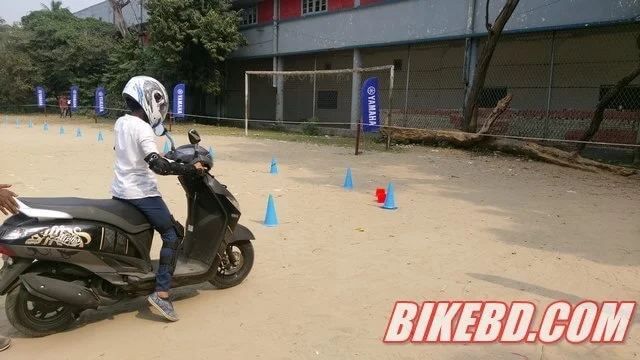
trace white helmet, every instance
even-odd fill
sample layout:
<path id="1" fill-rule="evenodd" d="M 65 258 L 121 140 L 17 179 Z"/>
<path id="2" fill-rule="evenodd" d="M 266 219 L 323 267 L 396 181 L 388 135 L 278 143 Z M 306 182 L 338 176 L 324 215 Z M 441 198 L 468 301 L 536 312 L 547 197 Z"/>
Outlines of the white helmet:
<path id="1" fill-rule="evenodd" d="M 134 76 L 126 84 L 122 93 L 123 99 L 126 101 L 128 97 L 141 106 L 151 127 L 155 129 L 159 125 L 161 125 L 168 112 L 169 100 L 165 87 L 157 80 L 151 77 L 145 76 Z"/>

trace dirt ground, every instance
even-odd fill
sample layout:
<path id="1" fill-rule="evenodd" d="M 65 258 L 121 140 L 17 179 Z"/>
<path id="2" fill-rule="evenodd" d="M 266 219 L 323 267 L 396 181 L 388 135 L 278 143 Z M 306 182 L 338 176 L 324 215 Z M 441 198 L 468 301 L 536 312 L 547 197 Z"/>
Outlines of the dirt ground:
<path id="1" fill-rule="evenodd" d="M 217 290 L 206 284 L 175 290 L 175 307 L 182 320 L 169 324 L 151 311 L 144 298 L 85 314 L 73 330 L 43 338 L 23 338 L 0 311 L 0 335 L 14 337 L 13 346 L 0 356 L 18 359 L 434 359 L 609 359 L 640 359 L 640 315 L 636 312 L 625 345 L 520 344 L 504 345 L 382 344 L 382 339 L 395 300 L 468 300 L 533 301 L 541 309 L 560 298 L 575 304 L 582 300 L 638 300 L 640 296 L 640 180 L 571 170 L 511 157 L 472 154 L 453 150 L 417 147 L 398 152 L 368 152 L 356 158 L 352 149 L 242 137 L 203 135 L 203 147 L 213 146 L 216 161 L 213 173 L 236 194 L 243 211 L 241 222 L 255 233 L 256 266 L 246 281 L 233 289 Z M 43 131 L 42 118 L 35 118 L 35 128 L 0 123 L 0 143 L 3 149 L 0 183 L 11 183 L 18 194 L 27 197 L 73 196 L 95 198 L 108 198 L 113 164 L 111 126 L 104 126 L 104 142 L 97 142 L 98 129 L 87 122 L 81 138 L 76 137 L 76 125 L 68 124 L 61 136 L 55 116 L 49 116 L 49 132 Z M 174 177 L 159 177 L 160 189 L 178 219 L 186 216 L 184 194 Z M 398 210 L 381 210 L 373 199 L 376 187 L 385 187 L 393 180 Z M 262 225 L 269 194 L 273 194 L 280 226 L 271 229 Z M 342 188 L 347 167 L 351 168 L 355 187 L 352 191 Z M 186 127 L 173 132 L 178 144 L 187 143 Z M 279 175 L 268 174 L 272 155 L 278 160 Z M 155 237 L 152 258 L 158 258 L 159 238 Z M 157 139 L 161 151 L 165 139 Z"/>

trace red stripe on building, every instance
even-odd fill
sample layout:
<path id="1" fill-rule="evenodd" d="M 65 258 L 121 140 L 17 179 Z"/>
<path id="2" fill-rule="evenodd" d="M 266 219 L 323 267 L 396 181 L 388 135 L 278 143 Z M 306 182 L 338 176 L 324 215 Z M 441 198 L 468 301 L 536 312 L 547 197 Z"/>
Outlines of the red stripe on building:
<path id="1" fill-rule="evenodd" d="M 301 0 L 280 0 L 280 18 L 283 19 L 292 18 L 301 16 L 301 9 L 302 5 Z"/>
<path id="2" fill-rule="evenodd" d="M 273 21 L 273 17 L 274 13 L 273 9 L 274 7 L 274 0 L 265 0 L 258 3 L 258 23 L 265 23 Z"/>
<path id="3" fill-rule="evenodd" d="M 345 8 L 349 8 L 354 6 L 354 0 L 327 0 L 328 2 L 328 10 L 331 11 Z"/>

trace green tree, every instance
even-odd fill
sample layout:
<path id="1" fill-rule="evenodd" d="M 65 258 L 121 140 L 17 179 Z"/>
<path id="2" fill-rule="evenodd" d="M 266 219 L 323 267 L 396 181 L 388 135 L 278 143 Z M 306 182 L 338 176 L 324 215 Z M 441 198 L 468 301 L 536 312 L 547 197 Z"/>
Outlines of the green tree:
<path id="1" fill-rule="evenodd" d="M 107 100 L 109 105 L 117 108 L 124 109 L 125 105 L 121 97 L 121 93 L 127 81 L 132 77 L 138 75 L 146 75 L 155 77 L 159 77 L 156 64 L 158 60 L 153 55 L 152 50 L 148 47 L 141 47 L 135 34 L 129 33 L 130 34 L 117 42 L 110 53 L 108 58 L 109 62 L 108 69 L 104 76 L 103 81 L 107 85 L 106 89 L 107 93 Z"/>
<path id="2" fill-rule="evenodd" d="M 30 39 L 30 34 L 18 27 L 0 24 L 0 85 L 0 105 L 4 107 L 11 106 L 10 110 L 25 110 L 29 108 L 13 108 L 13 106 L 31 104 L 35 103 L 35 84 L 39 82 L 38 74 L 34 65 L 26 50 L 26 45 Z"/>
<path id="3" fill-rule="evenodd" d="M 41 4 L 41 5 L 44 10 L 53 11 L 58 11 L 62 9 L 62 1 L 56 1 L 52 0 L 48 6 L 42 3 Z"/>
<path id="4" fill-rule="evenodd" d="M 84 105 L 92 105 L 94 92 L 97 86 L 104 85 L 102 81 L 105 73 L 109 70 L 109 62 L 108 55 L 116 44 L 116 32 L 113 25 L 92 18 L 84 19 L 77 18 L 67 9 L 58 9 L 54 11 L 44 10 L 32 12 L 22 18 L 22 28 L 30 34 L 29 39 L 25 46 L 27 52 L 31 60 L 35 65 L 37 76 L 42 79 L 42 85 L 53 95 L 59 92 L 67 92 L 73 84 L 80 86 L 80 102 Z"/>
<path id="5" fill-rule="evenodd" d="M 229 0 L 147 0 L 146 5 L 149 15 L 148 27 L 151 37 L 152 53 L 157 54 L 156 75 L 168 85 L 184 81 L 198 103 L 207 94 L 219 94 L 222 75 L 221 66 L 228 55 L 247 42 L 237 28 L 241 23 L 239 12 L 232 9 Z"/>

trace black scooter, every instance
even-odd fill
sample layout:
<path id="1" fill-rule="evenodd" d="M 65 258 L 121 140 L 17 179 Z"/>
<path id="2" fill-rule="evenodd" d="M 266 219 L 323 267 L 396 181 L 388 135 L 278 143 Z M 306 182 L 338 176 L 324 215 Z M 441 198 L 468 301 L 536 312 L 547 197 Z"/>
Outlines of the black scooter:
<path id="1" fill-rule="evenodd" d="M 151 294 L 155 288 L 155 271 L 159 261 L 149 259 L 154 230 L 142 213 L 125 202 L 109 199 L 56 198 L 17 198 L 21 213 L 7 219 L 0 227 L 0 252 L 5 263 L 0 272 L 0 295 L 6 295 L 5 309 L 7 317 L 16 329 L 28 336 L 45 336 L 68 329 L 82 311 L 109 305 L 133 297 Z M 172 281 L 172 288 L 201 283 L 208 281 L 218 288 L 228 288 L 239 284 L 247 277 L 253 266 L 254 252 L 251 240 L 255 239 L 251 231 L 238 223 L 241 214 L 238 202 L 230 192 L 209 173 L 213 163 L 208 151 L 199 145 L 200 136 L 194 129 L 188 130 L 190 144 L 175 148 L 173 140 L 163 127 L 158 135 L 166 135 L 171 143 L 171 151 L 164 156 L 174 161 L 185 163 L 201 162 L 207 170 L 206 175 L 190 178 L 182 175 L 178 178 L 186 194 L 188 209 L 186 229 L 178 222 L 181 244 L 178 250 L 179 254 Z"/>

